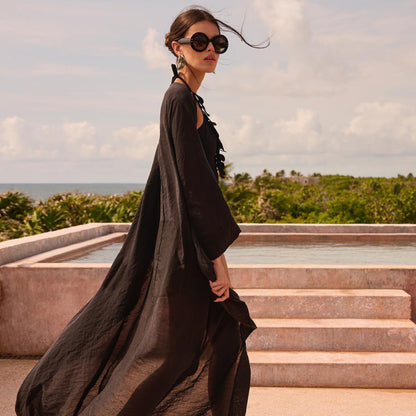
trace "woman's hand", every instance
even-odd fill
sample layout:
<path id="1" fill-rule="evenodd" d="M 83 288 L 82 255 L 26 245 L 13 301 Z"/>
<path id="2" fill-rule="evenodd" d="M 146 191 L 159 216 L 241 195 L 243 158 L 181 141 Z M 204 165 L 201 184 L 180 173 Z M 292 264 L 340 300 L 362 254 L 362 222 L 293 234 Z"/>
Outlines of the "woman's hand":
<path id="1" fill-rule="evenodd" d="M 227 265 L 224 254 L 223 254 L 217 258 L 213 260 L 214 269 L 216 276 L 216 282 L 209 281 L 211 288 L 212 292 L 219 297 L 213 301 L 215 302 L 221 302 L 229 298 L 229 289 L 231 286 Z"/>

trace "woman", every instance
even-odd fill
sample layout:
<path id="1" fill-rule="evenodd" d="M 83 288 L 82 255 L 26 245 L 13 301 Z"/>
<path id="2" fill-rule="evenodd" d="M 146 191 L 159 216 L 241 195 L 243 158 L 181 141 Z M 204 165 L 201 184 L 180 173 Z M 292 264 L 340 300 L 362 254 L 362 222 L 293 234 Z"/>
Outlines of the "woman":
<path id="1" fill-rule="evenodd" d="M 226 51 L 229 42 L 220 32 L 220 25 L 238 33 L 201 8 L 193 8 L 179 14 L 166 37 L 166 45 L 178 58 L 179 73 L 174 69 L 174 77 L 162 103 L 160 122 L 160 138 L 141 202 L 123 245 L 97 293 L 71 320 L 57 339 L 27 376 L 19 390 L 15 408 L 18 416 L 162 416 L 195 416 L 199 415 L 238 416 L 245 414 L 250 382 L 250 370 L 245 343 L 246 338 L 256 328 L 245 305 L 231 287 L 224 251 L 239 235 L 240 229 L 234 220 L 219 188 L 217 170 L 224 176 L 224 158 L 219 152 L 222 146 L 217 133 L 204 108 L 202 100 L 196 93 L 206 73 L 214 72 L 220 54 Z"/>

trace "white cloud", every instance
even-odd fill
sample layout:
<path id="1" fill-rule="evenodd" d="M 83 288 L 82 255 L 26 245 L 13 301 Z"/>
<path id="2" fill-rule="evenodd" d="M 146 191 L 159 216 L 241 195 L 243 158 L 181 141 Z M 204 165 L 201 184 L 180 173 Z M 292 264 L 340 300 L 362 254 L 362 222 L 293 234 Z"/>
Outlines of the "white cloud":
<path id="1" fill-rule="evenodd" d="M 97 152 L 96 135 L 96 127 L 90 123 L 86 121 L 82 122 L 68 123 L 63 123 L 62 128 L 63 132 L 66 139 L 67 148 L 69 152 L 77 155 L 82 158 L 93 158 Z"/>
<path id="2" fill-rule="evenodd" d="M 351 76 L 351 70 L 348 65 L 335 59 L 329 54 L 317 52 L 315 56 L 311 53 L 309 56 L 305 54 L 301 59 L 295 58 L 291 59 L 286 68 L 282 68 L 275 62 L 264 68 L 260 72 L 258 67 L 252 66 L 241 66 L 232 69 L 222 76 L 218 84 L 221 88 L 228 92 L 244 93 L 252 95 L 280 96 L 299 97 L 310 97 L 331 96 L 344 90 Z M 247 82 L 247 80 L 255 80 L 255 82 Z"/>
<path id="3" fill-rule="evenodd" d="M 163 39 L 155 29 L 149 28 L 147 31 L 146 35 L 142 42 L 142 56 L 144 60 L 147 64 L 150 69 L 169 68 L 170 62 L 169 55 L 166 48 L 162 45 L 164 44 Z"/>
<path id="4" fill-rule="evenodd" d="M 269 48 L 262 51 L 263 59 L 267 58 L 267 64 L 258 65 L 256 60 L 247 64 L 232 68 L 221 77 L 221 87 L 230 90 L 252 94 L 273 95 L 281 95 L 293 97 L 310 97 L 331 96 L 344 91 L 353 77 L 357 75 L 357 70 L 342 50 L 332 43 L 324 42 L 314 36 L 303 2 L 299 0 L 255 0 L 255 5 L 262 20 L 276 34 L 271 39 L 271 44 Z M 256 82 L 246 82 L 251 79 Z"/>
<path id="5" fill-rule="evenodd" d="M 323 154 L 328 158 L 350 157 L 352 161 L 356 157 L 366 157 L 370 159 L 391 156 L 405 156 L 416 155 L 416 108 L 393 102 L 382 103 L 376 102 L 358 104 L 346 123 L 335 123 L 327 122 L 323 125 L 317 113 L 309 109 L 298 108 L 291 117 L 277 119 L 273 122 L 267 122 L 260 120 L 254 120 L 252 116 L 244 115 L 233 123 L 219 122 L 219 131 L 225 147 L 229 152 L 231 159 L 238 159 L 252 162 L 256 157 L 258 161 L 274 158 L 280 159 L 284 156 L 301 157 L 316 160 L 317 166 Z"/>
<path id="6" fill-rule="evenodd" d="M 382 168 L 386 157 L 408 158 L 416 153 L 416 107 L 396 102 L 362 102 L 352 112 L 346 115 L 347 122 L 321 121 L 319 113 L 308 108 L 298 108 L 287 116 L 270 120 L 257 118 L 249 114 L 244 114 L 233 121 L 225 120 L 216 115 L 212 118 L 218 122 L 218 129 L 226 151 L 226 160 L 244 164 L 244 166 L 257 166 L 259 171 L 276 161 L 276 167 L 286 163 L 285 168 L 302 169 L 301 161 L 311 167 L 311 171 L 319 171 L 323 163 L 329 164 L 341 159 L 350 166 L 353 160 L 362 160 L 367 158 L 368 170 L 372 165 Z M 132 160 L 147 162 L 153 157 L 159 138 L 159 123 L 149 123 L 143 126 L 131 126 L 114 129 L 106 135 L 100 134 L 95 125 L 87 121 L 58 124 L 33 125 L 18 116 L 5 119 L 0 122 L 0 156 L 2 160 Z"/>
<path id="7" fill-rule="evenodd" d="M 42 125 L 39 127 L 35 127 L 22 118 L 18 116 L 7 118 L 0 122 L 0 160 L 7 161 L 48 160 L 57 159 L 61 159 L 66 152 L 64 148 L 59 149 L 59 142 L 57 138 L 62 137 L 62 131 L 55 126 L 51 125 Z"/>
<path id="8" fill-rule="evenodd" d="M 67 157 L 67 150 L 60 147 L 60 143 L 62 143 L 62 129 L 54 125 L 44 124 L 39 127 L 32 127 L 27 133 L 25 140 L 26 145 L 30 150 L 30 159 L 37 160 L 61 160 Z"/>
<path id="9" fill-rule="evenodd" d="M 222 139 L 223 137 L 225 150 L 229 151 L 232 159 L 237 156 L 276 155 L 293 155 L 317 153 L 322 152 L 325 147 L 326 140 L 322 131 L 322 127 L 317 115 L 313 111 L 306 109 L 298 109 L 292 118 L 284 119 L 282 118 L 277 120 L 273 123 L 269 123 L 255 119 L 249 115 L 244 115 L 235 123 L 228 123 L 220 121 L 218 130 Z"/>
<path id="10" fill-rule="evenodd" d="M 313 111 L 306 109 L 298 109 L 295 115 L 292 119 L 284 120 L 278 120 L 274 123 L 273 128 L 276 137 L 278 141 L 278 145 L 279 153 L 299 154 L 320 153 L 325 149 L 325 139 L 322 132 L 322 127 L 317 115 Z"/>
<path id="11" fill-rule="evenodd" d="M 67 122 L 60 124 L 44 124 L 39 126 L 28 123 L 23 119 L 16 116 L 0 121 L 0 160 L 30 160 L 34 161 L 53 160 L 101 160 L 118 159 L 147 161 L 151 160 L 155 152 L 159 138 L 159 123 L 150 123 L 142 127 L 131 126 L 115 129 L 106 136 L 100 135 L 95 125 L 88 121 L 78 122 Z"/>
<path id="12" fill-rule="evenodd" d="M 25 123 L 23 119 L 17 116 L 4 119 L 0 124 L 0 157 L 6 159 L 15 159 L 19 158 L 22 154 L 24 148 L 22 144 L 21 136 Z"/>
<path id="13" fill-rule="evenodd" d="M 232 123 L 226 121 L 217 116 L 213 117 L 218 123 L 218 130 L 226 152 L 234 156 L 249 154 L 261 154 L 264 152 L 265 140 L 265 136 L 263 134 L 264 126 L 260 121 L 255 119 L 250 115 L 242 115 L 236 122 Z"/>
<path id="14" fill-rule="evenodd" d="M 373 102 L 359 104 L 355 110 L 355 114 L 345 129 L 344 147 L 353 153 L 363 153 L 385 155 L 405 155 L 411 154 L 416 155 L 416 108 L 399 103 L 391 102 L 383 103 Z"/>
<path id="15" fill-rule="evenodd" d="M 78 142 L 87 141 L 89 142 L 92 141 L 96 133 L 96 127 L 89 122 L 85 121 L 82 122 L 64 123 L 62 127 L 65 134 L 70 144 L 77 144 Z"/>
<path id="16" fill-rule="evenodd" d="M 309 24 L 305 15 L 304 4 L 299 0 L 255 0 L 254 4 L 262 18 L 269 27 L 274 35 L 273 39 L 286 45 L 291 46 L 298 46 L 306 44 L 309 40 L 311 35 Z"/>
<path id="17" fill-rule="evenodd" d="M 107 158 L 122 158 L 138 160 L 146 160 L 151 158 L 154 154 L 159 138 L 159 124 L 155 123 L 151 123 L 141 128 L 133 126 L 121 128 L 113 131 L 111 140 L 103 145 L 100 150 L 100 156 Z"/>
<path id="18" fill-rule="evenodd" d="M 232 47 L 222 59 L 217 75 L 205 78 L 201 93 L 207 100 L 207 108 L 222 115 L 222 120 L 215 116 L 229 158 L 234 161 L 237 170 L 254 169 L 259 173 L 266 165 L 299 170 L 305 165 L 313 172 L 331 164 L 333 172 L 342 167 L 346 173 L 388 173 L 414 166 L 416 71 L 414 1 L 383 2 L 342 2 L 294 0 L 252 0 L 253 13 L 248 13 L 244 26 L 249 41 L 262 40 L 267 32 L 274 33 L 269 49 L 253 50 L 230 36 Z M 0 107 L 0 153 L 1 177 L 21 178 L 24 171 L 32 181 L 33 165 L 52 166 L 52 162 L 76 166 L 79 162 L 87 167 L 78 173 L 80 178 L 88 178 L 90 161 L 103 168 L 109 163 L 145 169 L 159 136 L 156 127 L 162 95 L 171 78 L 153 73 L 158 68 L 168 69 L 174 58 L 164 45 L 163 37 L 178 9 L 173 3 L 166 4 L 163 16 L 155 9 L 143 14 L 140 2 L 124 1 L 117 8 L 110 2 L 75 1 L 70 4 L 48 0 L 39 3 L 23 0 L 18 2 L 6 2 L 0 27 L 0 42 L 6 52 L 0 72 L 8 82 L 4 85 Z M 241 22 L 241 2 L 233 0 L 223 14 L 236 28 Z M 78 121 L 85 126 L 64 127 L 62 120 Z"/>

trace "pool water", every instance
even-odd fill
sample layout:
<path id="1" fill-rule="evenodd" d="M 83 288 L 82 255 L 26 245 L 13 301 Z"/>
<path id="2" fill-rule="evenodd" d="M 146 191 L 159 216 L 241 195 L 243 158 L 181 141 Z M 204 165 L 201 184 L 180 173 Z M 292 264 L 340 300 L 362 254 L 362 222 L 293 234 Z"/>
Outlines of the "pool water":
<path id="1" fill-rule="evenodd" d="M 225 253 L 226 259 L 229 264 L 343 264 L 348 265 L 385 264 L 416 265 L 416 242 L 406 243 L 371 244 L 365 243 L 313 243 L 303 242 L 289 243 L 285 242 L 263 243 L 248 242 L 231 245 Z M 122 246 L 122 243 L 115 243 L 65 262 L 112 263 Z"/>

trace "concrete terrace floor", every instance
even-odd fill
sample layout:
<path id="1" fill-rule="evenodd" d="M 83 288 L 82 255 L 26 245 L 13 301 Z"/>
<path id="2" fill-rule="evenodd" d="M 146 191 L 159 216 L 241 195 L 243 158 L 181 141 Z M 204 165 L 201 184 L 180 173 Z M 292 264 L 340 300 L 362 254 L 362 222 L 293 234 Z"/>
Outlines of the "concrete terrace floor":
<path id="1" fill-rule="evenodd" d="M 397 416 L 416 416 L 416 390 L 394 389 L 363 389 L 319 388 L 252 387 L 250 391 L 247 414 L 246 416 Z M 0 359 L 0 416 L 15 416 L 14 405 L 16 393 L 25 376 L 35 364 L 37 360 L 15 359 Z"/>

